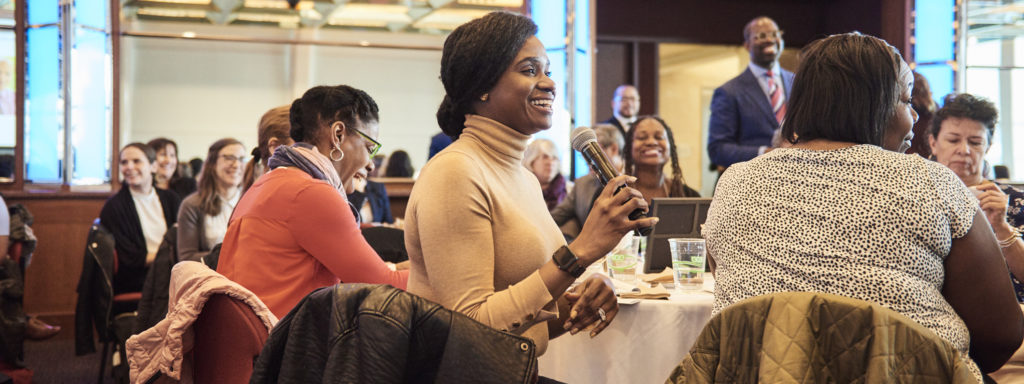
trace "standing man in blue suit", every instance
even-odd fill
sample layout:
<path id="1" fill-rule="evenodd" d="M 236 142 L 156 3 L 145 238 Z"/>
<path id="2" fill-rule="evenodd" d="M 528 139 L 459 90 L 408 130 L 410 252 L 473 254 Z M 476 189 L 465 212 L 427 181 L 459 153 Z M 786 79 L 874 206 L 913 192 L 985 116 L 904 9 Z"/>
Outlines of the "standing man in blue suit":
<path id="1" fill-rule="evenodd" d="M 792 85 L 794 74 L 779 67 L 778 59 L 784 48 L 782 32 L 771 18 L 761 16 L 750 21 L 744 28 L 744 48 L 749 51 L 750 61 L 747 70 L 716 89 L 712 98 L 708 146 L 709 158 L 723 170 L 734 163 L 746 161 L 771 150 L 772 135 L 781 125 Z"/>

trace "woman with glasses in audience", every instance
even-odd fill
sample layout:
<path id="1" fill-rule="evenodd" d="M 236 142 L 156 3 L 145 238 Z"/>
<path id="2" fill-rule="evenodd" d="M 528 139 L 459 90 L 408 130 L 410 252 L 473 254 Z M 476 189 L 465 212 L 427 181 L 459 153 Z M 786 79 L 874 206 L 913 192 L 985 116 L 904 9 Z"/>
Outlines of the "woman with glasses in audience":
<path id="1" fill-rule="evenodd" d="M 278 146 L 290 146 L 294 143 L 289 134 L 291 127 L 289 117 L 290 105 L 283 105 L 267 111 L 261 118 L 258 125 L 258 144 L 251 152 L 253 159 L 246 164 L 242 185 L 242 193 L 245 193 L 254 182 L 267 171 L 267 162 Z"/>
<path id="2" fill-rule="evenodd" d="M 199 190 L 189 196 L 183 201 L 179 210 L 178 221 L 177 248 L 179 260 L 201 261 L 214 246 L 221 243 L 227 228 L 229 218 L 241 195 L 240 187 L 242 179 L 242 171 L 245 166 L 245 150 L 241 142 L 232 138 L 227 138 L 216 141 L 209 148 L 199 182 Z"/>
<path id="3" fill-rule="evenodd" d="M 155 258 L 158 249 L 166 232 L 176 221 L 180 200 L 174 192 L 154 187 L 153 178 L 156 171 L 157 155 L 151 146 L 140 143 L 130 143 L 123 148 L 119 155 L 119 169 L 122 179 L 122 185 L 119 191 L 107 200 L 100 213 L 100 222 L 114 237 L 118 260 L 118 272 L 113 278 L 114 294 L 142 291 L 148 266 Z M 116 308 L 114 310 L 135 310 L 126 308 Z"/>
<path id="4" fill-rule="evenodd" d="M 279 146 L 269 160 L 270 171 L 258 179 L 240 200 L 231 217 L 221 250 L 217 271 L 255 293 L 277 317 L 283 317 L 304 297 L 315 289 L 341 282 L 354 283 L 389 284 L 402 289 L 406 287 L 408 272 L 391 270 L 366 242 L 361 233 L 354 208 L 347 202 L 345 194 L 353 191 L 352 178 L 365 176 L 372 167 L 371 156 L 381 148 L 374 138 L 378 136 L 378 109 L 374 100 L 363 91 L 344 85 L 315 87 L 293 102 L 290 112 L 292 146 Z"/>
<path id="5" fill-rule="evenodd" d="M 577 240 L 568 245 L 548 212 L 537 178 L 521 164 L 530 136 L 551 127 L 557 90 L 548 70 L 550 62 L 532 21 L 523 15 L 496 11 L 459 27 L 445 40 L 441 64 L 441 79 L 447 93 L 436 114 L 441 129 L 456 140 L 434 157 L 423 167 L 413 190 L 406 213 L 406 242 L 411 264 L 410 291 L 495 328 L 521 334 L 534 340 L 542 354 L 549 338 L 566 332 L 587 332 L 592 336 L 600 333 L 615 316 L 619 308 L 609 279 L 598 274 L 566 292 L 583 270 L 610 251 L 624 235 L 635 228 L 652 225 L 656 218 L 629 220 L 629 212 L 648 207 L 637 191 L 628 187 L 614 194 L 632 178 L 624 175 L 611 180 L 603 190 Z"/>
<path id="6" fill-rule="evenodd" d="M 749 161 L 732 165 L 720 178 L 703 232 L 716 277 L 714 314 L 743 299 L 776 292 L 823 292 L 882 304 L 930 329 L 959 352 L 970 370 L 980 382 L 982 373 L 998 369 L 1021 343 L 1024 327 L 997 243 L 976 199 L 950 169 L 915 155 L 903 154 L 910 146 L 912 126 L 917 117 L 910 103 L 914 77 L 896 49 L 880 39 L 855 33 L 830 36 L 807 46 L 794 83 L 782 133 L 794 146 L 777 149 Z"/>
<path id="7" fill-rule="evenodd" d="M 197 183 L 195 179 L 191 177 L 184 177 L 179 170 L 178 149 L 176 142 L 167 138 L 160 137 L 152 140 L 147 143 L 156 153 L 155 171 L 154 178 L 154 185 L 160 189 L 173 191 L 180 199 L 183 199 L 197 190 Z"/>
<path id="8" fill-rule="evenodd" d="M 946 97 L 942 108 L 935 112 L 931 128 L 927 138 L 933 159 L 952 170 L 974 195 L 999 241 L 1001 251 L 1010 271 L 1018 301 L 1024 303 L 1024 286 L 1017 277 L 1024 276 L 1024 244 L 1021 240 L 1021 232 L 1024 228 L 1024 192 L 1012 186 L 985 179 L 985 155 L 991 147 L 998 116 L 996 106 L 989 100 L 969 94 L 951 94 Z"/>
<path id="9" fill-rule="evenodd" d="M 631 127 L 626 136 L 625 166 L 627 174 L 634 175 L 638 179 L 634 186 L 643 194 L 645 199 L 649 202 L 654 198 L 667 197 L 700 197 L 699 193 L 686 185 L 679 164 L 675 141 L 671 130 L 661 118 L 654 116 L 641 116 Z M 672 173 L 670 178 L 665 177 L 665 165 L 671 161 Z"/>

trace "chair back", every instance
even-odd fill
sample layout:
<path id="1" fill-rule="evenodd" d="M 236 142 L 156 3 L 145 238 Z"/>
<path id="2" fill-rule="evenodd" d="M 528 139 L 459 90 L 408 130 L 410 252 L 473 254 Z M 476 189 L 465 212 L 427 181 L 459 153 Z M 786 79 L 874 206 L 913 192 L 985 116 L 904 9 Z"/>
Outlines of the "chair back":
<path id="1" fill-rule="evenodd" d="M 196 383 L 248 383 L 253 370 L 253 364 L 269 335 L 268 330 L 250 306 L 239 300 L 224 294 L 213 294 L 207 301 L 193 326 L 194 332 L 194 346 L 192 352 L 194 379 Z"/>
<path id="2" fill-rule="evenodd" d="M 964 383 L 976 381 L 959 351 L 935 333 L 905 316 L 875 303 L 830 294 L 813 292 L 782 292 L 750 298 L 728 306 L 708 322 L 686 357 L 672 373 L 667 383 L 714 382 L 891 382 L 910 377 L 934 379 L 927 382 Z"/>

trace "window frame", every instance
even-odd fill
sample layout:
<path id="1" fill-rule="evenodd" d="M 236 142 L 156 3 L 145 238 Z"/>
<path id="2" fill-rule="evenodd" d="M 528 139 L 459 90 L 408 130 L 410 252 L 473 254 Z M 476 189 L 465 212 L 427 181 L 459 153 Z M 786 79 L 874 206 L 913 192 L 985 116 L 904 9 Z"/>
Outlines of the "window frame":
<path id="1" fill-rule="evenodd" d="M 112 65 L 111 84 L 111 133 L 109 138 L 112 152 L 110 159 L 110 179 L 108 184 L 82 190 L 73 190 L 71 185 L 67 168 L 63 169 L 60 183 L 32 183 L 26 181 L 26 156 L 25 152 L 26 128 L 26 76 L 27 72 L 26 57 L 26 38 L 29 27 L 27 23 L 28 0 L 15 0 L 15 23 L 13 27 L 0 26 L 1 30 L 12 30 L 15 34 L 16 57 L 17 63 L 15 73 L 16 95 L 15 142 L 12 181 L 0 184 L 0 190 L 5 196 L 18 197 L 27 197 L 41 195 L 56 195 L 60 197 L 76 195 L 86 196 L 101 195 L 109 195 L 120 183 L 117 152 L 120 148 L 120 59 L 121 31 L 120 18 L 121 6 L 118 0 L 108 0 L 110 27 L 109 34 Z M 59 7 L 72 7 L 72 1 L 59 0 Z M 70 166 L 67 158 L 71 155 L 70 151 L 64 151 L 65 168 Z M 70 109 L 65 109 L 65 121 L 69 121 Z M 65 133 L 69 132 L 71 126 L 64 126 Z M 65 139 L 64 147 L 70 147 Z"/>

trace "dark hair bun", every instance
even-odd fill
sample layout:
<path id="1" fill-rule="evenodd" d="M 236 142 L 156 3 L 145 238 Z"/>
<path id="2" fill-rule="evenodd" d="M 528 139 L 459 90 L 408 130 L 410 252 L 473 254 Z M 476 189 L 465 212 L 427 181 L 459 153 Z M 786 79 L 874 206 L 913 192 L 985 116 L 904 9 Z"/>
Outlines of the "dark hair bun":
<path id="1" fill-rule="evenodd" d="M 291 127 L 289 133 L 292 139 L 297 142 L 304 141 L 303 127 L 302 99 L 300 98 L 293 101 L 289 113 L 289 118 Z"/>
<path id="2" fill-rule="evenodd" d="M 465 116 L 466 112 L 458 111 L 456 106 L 448 95 L 445 95 L 440 105 L 436 114 L 437 122 L 444 133 L 449 136 L 456 137 L 459 135 L 464 127 L 465 121 Z"/>

